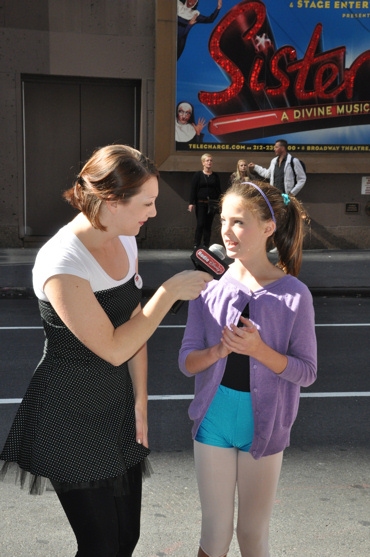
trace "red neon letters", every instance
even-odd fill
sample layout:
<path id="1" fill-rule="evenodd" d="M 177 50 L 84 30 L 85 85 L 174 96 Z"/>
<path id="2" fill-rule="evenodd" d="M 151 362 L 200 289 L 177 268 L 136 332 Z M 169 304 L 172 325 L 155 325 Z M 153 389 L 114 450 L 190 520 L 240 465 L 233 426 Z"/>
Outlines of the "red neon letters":
<path id="1" fill-rule="evenodd" d="M 341 46 L 325 52 L 320 52 L 320 41 L 322 33 L 322 24 L 318 23 L 313 32 L 306 51 L 302 59 L 298 60 L 296 50 L 291 46 L 284 46 L 274 51 L 273 38 L 265 33 L 267 21 L 265 4 L 257 0 L 241 2 L 230 10 L 213 31 L 209 43 L 210 54 L 215 61 L 230 76 L 231 84 L 225 90 L 217 92 L 199 92 L 199 98 L 202 103 L 209 106 L 217 106 L 235 99 L 245 87 L 253 96 L 263 93 L 272 100 L 283 97 L 290 91 L 298 102 L 335 102 L 342 93 L 342 100 L 353 100 L 356 77 L 361 67 L 370 63 L 370 50 L 365 51 L 356 58 L 349 68 L 345 68 L 346 46 Z M 232 54 L 225 55 L 225 43 L 228 39 L 228 34 L 239 34 L 238 40 L 242 41 L 253 52 L 253 56 L 247 67 L 240 59 L 236 61 L 231 60 Z"/>

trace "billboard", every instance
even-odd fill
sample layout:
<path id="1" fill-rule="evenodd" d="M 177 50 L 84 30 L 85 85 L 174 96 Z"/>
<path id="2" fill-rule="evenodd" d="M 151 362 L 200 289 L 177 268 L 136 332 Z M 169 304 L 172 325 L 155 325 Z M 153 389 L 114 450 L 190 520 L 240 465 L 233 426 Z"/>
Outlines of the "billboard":
<path id="1" fill-rule="evenodd" d="M 215 150 L 230 151 L 271 151 L 276 140 L 283 137 L 288 141 L 291 150 L 318 153 L 370 153 L 370 1 L 304 0 L 256 0 L 252 1 L 218 0 L 177 0 L 177 40 L 175 128 L 175 151 Z"/>

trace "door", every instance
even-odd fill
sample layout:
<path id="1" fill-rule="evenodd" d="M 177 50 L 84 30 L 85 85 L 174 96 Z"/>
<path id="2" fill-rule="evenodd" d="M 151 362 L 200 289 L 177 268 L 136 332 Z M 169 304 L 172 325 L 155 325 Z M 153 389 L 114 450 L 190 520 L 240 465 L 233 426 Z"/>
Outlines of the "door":
<path id="1" fill-rule="evenodd" d="M 62 193 L 71 186 L 82 165 L 96 148 L 113 143 L 123 143 L 137 148 L 139 144 L 140 92 L 140 82 L 129 80 L 93 80 L 69 78 L 37 77 L 23 77 L 24 175 L 24 230 L 21 236 L 27 242 L 43 242 L 74 216 L 75 212 L 63 199 Z"/>

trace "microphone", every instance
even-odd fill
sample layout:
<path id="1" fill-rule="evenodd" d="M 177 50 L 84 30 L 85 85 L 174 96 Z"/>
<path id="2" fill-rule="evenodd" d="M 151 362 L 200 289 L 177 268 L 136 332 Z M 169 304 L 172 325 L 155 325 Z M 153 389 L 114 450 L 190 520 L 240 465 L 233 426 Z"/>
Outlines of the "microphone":
<path id="1" fill-rule="evenodd" d="M 228 269 L 228 265 L 222 261 L 226 258 L 226 250 L 222 245 L 214 244 L 208 248 L 204 246 L 196 247 L 190 257 L 194 265 L 195 269 L 209 273 L 214 279 L 218 280 L 225 274 Z M 170 310 L 172 314 L 176 314 L 184 303 L 184 300 L 177 300 Z"/>

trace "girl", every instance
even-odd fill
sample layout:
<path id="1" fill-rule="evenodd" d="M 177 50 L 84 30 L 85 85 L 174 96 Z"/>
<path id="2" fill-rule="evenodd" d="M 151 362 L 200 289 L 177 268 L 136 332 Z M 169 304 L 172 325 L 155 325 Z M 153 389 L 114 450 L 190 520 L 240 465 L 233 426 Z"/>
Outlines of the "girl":
<path id="1" fill-rule="evenodd" d="M 195 376 L 195 396 L 188 413 L 194 422 L 193 429 L 195 464 L 202 510 L 202 527 L 198 557 L 226 557 L 232 538 L 235 490 L 238 494 L 237 537 L 242 557 L 269 557 L 268 543 L 269 525 L 278 482 L 284 449 L 289 445 L 290 431 L 297 414 L 301 386 L 311 385 L 316 379 L 316 344 L 312 298 L 308 288 L 296 278 L 301 264 L 304 220 L 301 204 L 269 184 L 236 183 L 222 196 L 221 233 L 228 257 L 234 260 L 226 274 L 218 281 L 212 281 L 198 299 L 190 303 L 187 324 L 179 357 L 180 370 L 187 376 Z M 279 250 L 279 263 L 275 267 L 268 259 L 266 249 L 273 240 Z"/>

